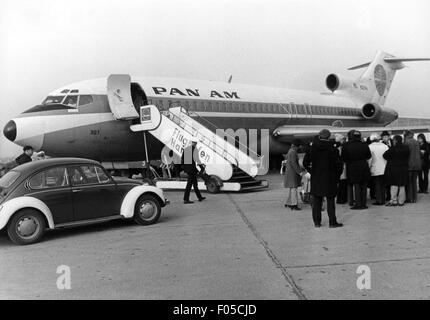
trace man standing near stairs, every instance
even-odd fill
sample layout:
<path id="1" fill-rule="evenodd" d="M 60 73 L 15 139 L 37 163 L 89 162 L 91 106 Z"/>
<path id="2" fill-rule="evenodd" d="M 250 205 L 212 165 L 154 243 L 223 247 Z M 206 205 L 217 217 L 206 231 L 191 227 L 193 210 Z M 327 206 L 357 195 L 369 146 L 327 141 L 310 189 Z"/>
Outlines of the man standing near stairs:
<path id="1" fill-rule="evenodd" d="M 197 176 L 198 172 L 196 165 L 196 163 L 200 165 L 199 157 L 198 156 L 196 147 L 197 143 L 197 139 L 193 136 L 191 145 L 184 149 L 182 157 L 182 163 L 183 169 L 187 174 L 188 178 L 183 200 L 184 200 L 184 204 L 191 204 L 194 202 L 189 200 L 190 195 L 191 187 L 193 187 L 199 202 L 207 198 L 202 196 L 198 188 Z"/>

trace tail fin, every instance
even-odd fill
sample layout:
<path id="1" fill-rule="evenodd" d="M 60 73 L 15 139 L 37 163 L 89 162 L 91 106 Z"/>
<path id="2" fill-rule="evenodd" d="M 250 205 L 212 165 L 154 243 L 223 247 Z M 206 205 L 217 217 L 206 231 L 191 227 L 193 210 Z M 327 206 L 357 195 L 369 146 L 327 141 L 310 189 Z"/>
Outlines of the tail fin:
<path id="1" fill-rule="evenodd" d="M 375 103 L 382 106 L 384 104 L 392 84 L 396 71 L 404 68 L 405 66 L 403 62 L 414 61 L 430 61 L 430 58 L 399 58 L 384 52 L 378 51 L 373 61 L 364 64 L 349 68 L 348 70 L 354 70 L 367 67 L 363 74 L 354 82 L 354 86 L 356 89 L 360 88 L 361 98 L 367 103 Z"/>

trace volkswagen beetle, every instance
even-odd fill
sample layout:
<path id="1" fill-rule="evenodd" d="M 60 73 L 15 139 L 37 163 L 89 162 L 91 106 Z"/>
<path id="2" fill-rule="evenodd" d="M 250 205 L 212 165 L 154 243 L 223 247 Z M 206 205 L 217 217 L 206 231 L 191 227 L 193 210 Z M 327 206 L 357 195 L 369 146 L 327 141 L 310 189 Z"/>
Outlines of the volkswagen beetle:
<path id="1" fill-rule="evenodd" d="M 156 223 L 160 217 L 161 209 L 169 202 L 164 197 L 162 190 L 153 186 L 145 185 L 138 181 L 124 178 L 113 177 L 97 162 L 92 160 L 76 158 L 56 158 L 27 163 L 14 168 L 3 176 L 0 180 L 0 230 L 6 229 L 8 236 L 14 243 L 22 245 L 34 243 L 40 240 L 46 230 L 62 228 L 106 221 L 116 219 L 133 219 L 137 224 L 146 225 Z"/>

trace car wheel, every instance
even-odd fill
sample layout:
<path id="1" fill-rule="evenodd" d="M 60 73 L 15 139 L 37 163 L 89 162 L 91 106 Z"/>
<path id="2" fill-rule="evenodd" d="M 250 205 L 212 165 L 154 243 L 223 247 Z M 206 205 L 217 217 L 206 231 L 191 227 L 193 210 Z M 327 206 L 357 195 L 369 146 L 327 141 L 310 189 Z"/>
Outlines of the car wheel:
<path id="1" fill-rule="evenodd" d="M 33 209 L 23 209 L 18 212 L 13 216 L 9 222 L 7 230 L 8 235 L 12 242 L 19 245 L 25 245 L 35 243 L 39 241 L 43 235 L 45 231 L 46 226 L 46 222 L 44 218 L 41 213 Z"/>
<path id="2" fill-rule="evenodd" d="M 220 189 L 220 187 L 216 179 L 212 177 L 206 182 L 206 188 L 208 192 L 214 194 L 219 193 Z"/>
<path id="3" fill-rule="evenodd" d="M 148 225 L 153 224 L 157 222 L 161 214 L 161 205 L 158 199 L 153 196 L 148 194 L 143 194 L 138 200 L 135 207 L 134 218 L 135 222 L 141 225 Z"/>

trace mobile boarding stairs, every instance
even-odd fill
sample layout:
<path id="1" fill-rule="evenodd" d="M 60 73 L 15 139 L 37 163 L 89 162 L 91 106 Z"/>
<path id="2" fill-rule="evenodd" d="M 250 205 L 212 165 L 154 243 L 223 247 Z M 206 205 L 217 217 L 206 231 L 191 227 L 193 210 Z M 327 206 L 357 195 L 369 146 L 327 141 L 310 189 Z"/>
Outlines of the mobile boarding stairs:
<path id="1" fill-rule="evenodd" d="M 255 178 L 259 173 L 265 173 L 262 159 L 247 147 L 239 143 L 237 148 L 234 137 L 228 136 L 227 141 L 190 116 L 183 107 L 174 107 L 162 112 L 154 105 L 140 106 L 140 124 L 131 125 L 131 130 L 135 132 L 143 131 L 146 147 L 146 132 L 148 132 L 161 142 L 169 149 L 173 151 L 177 159 L 181 159 L 183 150 L 190 145 L 192 140 L 198 141 L 196 146 L 201 164 L 205 164 L 205 173 L 211 177 L 205 181 L 198 181 L 199 188 L 214 193 L 221 191 L 246 191 L 267 188 L 269 183 L 264 180 L 259 180 Z M 165 189 L 185 189 L 187 179 L 170 179 L 156 178 L 156 186 Z M 166 158 L 161 160 L 165 163 L 168 162 Z"/>

